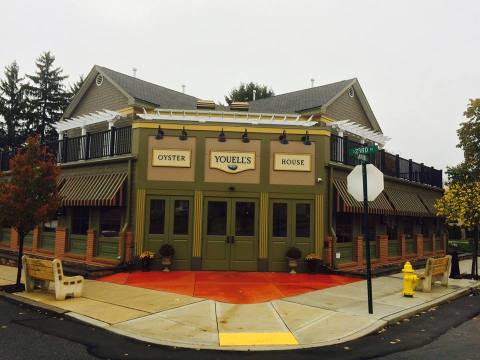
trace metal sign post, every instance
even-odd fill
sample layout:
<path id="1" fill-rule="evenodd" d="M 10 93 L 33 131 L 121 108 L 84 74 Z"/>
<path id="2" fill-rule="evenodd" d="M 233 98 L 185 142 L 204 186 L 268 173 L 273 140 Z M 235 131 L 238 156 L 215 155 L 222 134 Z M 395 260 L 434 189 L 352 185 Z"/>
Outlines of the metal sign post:
<path id="1" fill-rule="evenodd" d="M 374 201 L 383 190 L 384 186 L 383 179 L 383 175 L 373 164 L 368 164 L 368 155 L 375 153 L 379 149 L 374 145 L 360 147 L 362 148 L 349 149 L 349 156 L 356 156 L 361 163 L 361 165 L 355 167 L 347 178 L 347 182 L 348 192 L 358 201 L 363 203 L 363 231 L 365 244 L 366 266 L 367 283 L 368 305 L 368 312 L 373 315 L 372 284 L 371 267 L 370 244 L 368 230 L 368 201 Z M 367 174 L 370 174 L 370 183 L 368 183 Z"/>
<path id="2" fill-rule="evenodd" d="M 363 192 L 363 205 L 364 211 L 363 218 L 364 236 L 366 256 L 366 268 L 367 282 L 368 310 L 369 314 L 373 314 L 372 286 L 371 271 L 371 267 L 370 244 L 368 230 L 368 197 L 367 178 L 366 161 L 362 161 Z"/>

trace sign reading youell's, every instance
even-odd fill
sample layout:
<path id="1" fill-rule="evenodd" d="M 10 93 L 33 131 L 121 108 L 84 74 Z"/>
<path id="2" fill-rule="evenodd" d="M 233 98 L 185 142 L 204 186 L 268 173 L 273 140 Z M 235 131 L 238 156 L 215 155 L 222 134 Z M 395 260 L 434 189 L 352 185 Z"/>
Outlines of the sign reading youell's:
<path id="1" fill-rule="evenodd" d="M 229 173 L 238 173 L 243 171 L 255 169 L 255 152 L 248 152 L 226 151 L 211 151 L 210 156 L 210 168 L 217 169 Z"/>

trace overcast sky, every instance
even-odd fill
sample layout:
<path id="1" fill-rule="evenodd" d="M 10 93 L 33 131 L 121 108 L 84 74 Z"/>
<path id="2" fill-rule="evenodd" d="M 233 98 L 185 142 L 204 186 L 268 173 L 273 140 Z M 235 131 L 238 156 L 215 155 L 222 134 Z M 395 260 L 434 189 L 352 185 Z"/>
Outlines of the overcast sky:
<path id="1" fill-rule="evenodd" d="M 88 1 L 25 1 L 0 1 L 0 35 L 0 68 L 17 59 L 23 73 L 34 71 L 34 60 L 42 51 L 51 50 L 72 81 L 85 74 L 96 64 L 129 74 L 137 67 L 137 77 L 180 91 L 182 83 L 186 85 L 186 92 L 201 98 L 223 101 L 223 95 L 241 82 L 254 81 L 270 85 L 277 94 L 309 87 L 313 77 L 316 85 L 357 77 L 385 134 L 392 137 L 386 148 L 407 158 L 440 168 L 458 163 L 463 158 L 456 146 L 456 132 L 469 98 L 480 97 L 480 27 L 478 23 L 480 1 L 338 1 L 260 1 L 162 1 L 104 1 L 100 0 Z"/>

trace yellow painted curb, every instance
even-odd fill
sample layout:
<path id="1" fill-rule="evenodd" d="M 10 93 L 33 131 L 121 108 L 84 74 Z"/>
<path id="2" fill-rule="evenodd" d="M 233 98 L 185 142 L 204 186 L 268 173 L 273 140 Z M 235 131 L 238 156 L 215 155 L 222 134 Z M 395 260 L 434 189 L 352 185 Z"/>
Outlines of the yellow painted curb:
<path id="1" fill-rule="evenodd" d="M 288 332 L 275 332 L 271 333 L 219 333 L 219 338 L 220 346 L 234 346 L 257 345 L 298 345 L 298 342 L 292 334 Z"/>

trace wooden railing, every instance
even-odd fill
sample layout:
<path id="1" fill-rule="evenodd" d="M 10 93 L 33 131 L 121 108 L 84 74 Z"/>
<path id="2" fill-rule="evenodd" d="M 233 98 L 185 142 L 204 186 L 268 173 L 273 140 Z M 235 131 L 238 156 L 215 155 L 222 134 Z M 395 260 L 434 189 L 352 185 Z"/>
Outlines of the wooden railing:
<path id="1" fill-rule="evenodd" d="M 395 155 L 385 152 L 385 150 L 381 150 L 373 154 L 369 155 L 369 162 L 373 164 L 386 175 L 410 181 L 428 185 L 435 187 L 442 188 L 442 170 L 438 170 L 413 161 L 410 159 L 401 158 L 399 155 Z M 363 144 L 350 140 L 346 137 L 342 137 L 332 134 L 330 144 L 331 161 L 339 162 L 348 165 L 354 166 L 361 163 L 356 157 L 348 156 L 349 149 L 363 147 Z"/>

